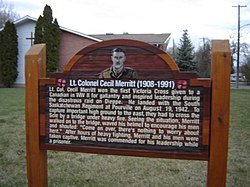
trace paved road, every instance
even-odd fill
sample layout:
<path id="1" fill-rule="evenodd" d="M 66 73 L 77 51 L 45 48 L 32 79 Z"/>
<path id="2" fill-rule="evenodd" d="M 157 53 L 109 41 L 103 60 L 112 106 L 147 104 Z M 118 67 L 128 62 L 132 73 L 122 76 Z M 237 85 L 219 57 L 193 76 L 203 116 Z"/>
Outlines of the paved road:
<path id="1" fill-rule="evenodd" d="M 246 85 L 246 83 L 239 83 L 239 88 L 238 89 L 245 89 L 250 90 L 250 85 Z M 236 87 L 236 83 L 232 83 L 231 81 L 231 89 L 237 89 Z"/>

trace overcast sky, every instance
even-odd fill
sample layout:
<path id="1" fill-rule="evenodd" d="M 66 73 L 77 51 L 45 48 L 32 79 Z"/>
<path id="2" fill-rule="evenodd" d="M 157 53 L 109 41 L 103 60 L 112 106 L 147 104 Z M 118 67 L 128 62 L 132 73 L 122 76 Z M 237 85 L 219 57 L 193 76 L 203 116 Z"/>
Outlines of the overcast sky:
<path id="1" fill-rule="evenodd" d="M 28 15 L 37 19 L 43 12 L 44 7 L 47 3 L 52 9 L 54 18 L 57 18 L 60 26 L 87 34 L 101 34 L 110 33 L 119 34 L 126 32 L 133 34 L 144 33 L 171 33 L 171 37 L 177 44 L 182 36 L 183 30 L 187 29 L 190 37 L 195 46 L 202 45 L 202 38 L 215 39 L 237 39 L 237 33 L 238 9 L 231 6 L 244 5 L 248 6 L 245 8 L 241 8 L 241 26 L 243 26 L 241 30 L 241 42 L 246 42 L 250 44 L 250 25 L 245 25 L 250 23 L 250 0 L 5 0 L 3 1 L 13 3 L 14 11 L 20 14 L 21 17 Z"/>

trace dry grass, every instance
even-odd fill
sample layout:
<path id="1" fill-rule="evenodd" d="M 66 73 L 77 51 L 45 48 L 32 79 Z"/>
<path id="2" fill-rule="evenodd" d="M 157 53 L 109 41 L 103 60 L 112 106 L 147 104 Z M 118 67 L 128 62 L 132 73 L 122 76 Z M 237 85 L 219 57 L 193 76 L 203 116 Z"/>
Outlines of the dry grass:
<path id="1" fill-rule="evenodd" d="M 77 153 L 48 151 L 49 186 L 98 186 L 137 186 L 153 186 L 174 187 L 190 186 L 195 187 L 206 186 L 207 162 L 199 161 L 177 160 L 165 159 L 143 158 L 115 156 L 100 155 Z M 27 186 L 26 171 L 25 148 L 24 100 L 24 89 L 0 89 L 0 98 L 1 102 L 0 113 L 0 186 Z M 228 169 L 227 178 L 227 186 L 232 187 L 247 187 L 250 183 L 250 168 L 249 164 L 250 146 L 249 138 L 250 136 L 250 105 L 248 104 L 250 99 L 250 91 L 244 90 L 232 90 L 231 95 L 231 115 L 229 143 Z"/>

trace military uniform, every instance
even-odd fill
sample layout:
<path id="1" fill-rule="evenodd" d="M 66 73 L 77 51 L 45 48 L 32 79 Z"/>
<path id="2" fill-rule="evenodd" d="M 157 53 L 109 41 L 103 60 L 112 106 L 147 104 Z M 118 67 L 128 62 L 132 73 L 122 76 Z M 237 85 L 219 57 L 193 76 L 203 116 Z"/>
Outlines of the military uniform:
<path id="1" fill-rule="evenodd" d="M 112 67 L 111 67 L 109 68 L 108 68 L 104 70 L 100 73 L 99 78 L 108 79 L 135 79 L 137 78 L 137 74 L 136 71 L 131 68 L 127 67 L 125 67 L 121 73 L 117 75 L 115 75 L 114 70 L 113 72 Z"/>

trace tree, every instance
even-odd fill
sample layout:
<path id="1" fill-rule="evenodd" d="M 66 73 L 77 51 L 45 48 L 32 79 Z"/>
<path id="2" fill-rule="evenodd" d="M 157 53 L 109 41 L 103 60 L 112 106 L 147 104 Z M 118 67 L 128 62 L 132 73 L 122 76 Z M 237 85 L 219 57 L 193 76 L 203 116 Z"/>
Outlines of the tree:
<path id="1" fill-rule="evenodd" d="M 206 78 L 210 77 L 211 61 L 211 46 L 210 41 L 206 41 L 208 42 L 204 42 L 204 45 L 198 49 L 195 56 L 196 56 L 197 67 L 198 75 L 201 77 L 206 77 Z"/>
<path id="2" fill-rule="evenodd" d="M 229 73 L 234 74 L 235 73 L 234 60 L 233 55 L 231 55 L 231 72 Z"/>
<path id="3" fill-rule="evenodd" d="M 234 61 L 236 61 L 235 56 L 237 52 L 237 42 L 236 44 L 233 40 L 230 45 L 231 51 L 231 74 L 234 74 L 235 72 Z"/>
<path id="4" fill-rule="evenodd" d="M 196 63 L 194 60 L 194 48 L 188 35 L 188 30 L 184 30 L 184 32 L 182 38 L 181 40 L 180 38 L 180 43 L 178 47 L 177 48 L 176 58 L 176 62 L 179 67 L 181 71 L 196 71 L 197 67 L 196 68 Z"/>
<path id="5" fill-rule="evenodd" d="M 35 31 L 35 38 L 34 42 L 35 44 L 42 43 L 46 43 L 46 61 L 47 61 L 46 65 L 46 69 L 47 75 L 51 72 L 55 72 L 58 68 L 59 60 L 59 55 L 60 35 L 60 30 L 59 25 L 56 18 L 53 22 L 52 10 L 50 6 L 46 5 L 43 12 L 43 16 L 40 16 L 37 21 Z"/>
<path id="6" fill-rule="evenodd" d="M 250 45 L 246 43 L 241 43 L 240 46 L 240 61 L 239 63 L 240 67 L 243 63 L 243 66 L 246 62 L 246 61 L 250 55 Z M 231 74 L 234 73 L 235 73 L 234 65 L 233 61 L 234 63 L 237 59 L 238 45 L 238 43 L 233 40 L 232 39 L 231 46 L 232 59 L 231 66 Z"/>
<path id="7" fill-rule="evenodd" d="M 44 39 L 43 35 L 44 31 L 43 22 L 43 17 L 40 15 L 36 23 L 35 31 L 35 35 L 34 44 L 44 43 Z"/>
<path id="8" fill-rule="evenodd" d="M 2 76 L 1 70 L 2 64 L 3 58 L 2 60 L 3 56 L 3 52 L 0 52 L 0 84 L 2 79 L 1 74 Z M 2 51 L 3 47 L 3 31 L 0 31 L 0 51 Z"/>
<path id="9" fill-rule="evenodd" d="M 0 28 L 3 28 L 5 24 L 8 20 L 11 21 L 13 21 L 19 18 L 20 17 L 17 13 L 13 11 L 13 5 L 9 3 L 5 2 L 2 0 L 0 0 Z"/>
<path id="10" fill-rule="evenodd" d="M 18 45 L 17 35 L 15 26 L 12 22 L 8 21 L 7 21 L 5 25 L 4 29 L 1 33 L 0 42 L 1 43 L 0 48 L 1 53 L 0 58 L 0 72 L 1 76 L 0 76 L 3 83 L 6 87 L 11 87 L 15 81 L 18 75 L 17 66 Z"/>
<path id="11" fill-rule="evenodd" d="M 242 73 L 245 77 L 248 85 L 250 84 L 250 57 L 248 57 L 246 61 L 242 66 L 241 69 Z"/>
<path id="12" fill-rule="evenodd" d="M 53 53 L 52 57 L 53 61 L 52 59 L 53 62 L 58 62 L 56 65 L 57 69 L 58 67 L 59 59 L 59 54 L 60 38 L 60 29 L 57 19 L 55 19 L 53 25 L 53 29 L 52 36 L 54 39 L 53 45 L 52 46 L 52 50 L 51 52 Z"/>
<path id="13" fill-rule="evenodd" d="M 245 43 L 244 42 L 241 49 L 242 51 L 242 58 L 243 60 L 241 68 L 240 68 L 242 73 L 245 77 L 248 85 L 250 84 L 250 45 Z"/>
<path id="14" fill-rule="evenodd" d="M 173 46 L 172 47 L 168 47 L 167 51 L 166 51 L 173 59 L 174 61 L 176 58 L 176 51 L 177 47 L 173 39 Z"/>

